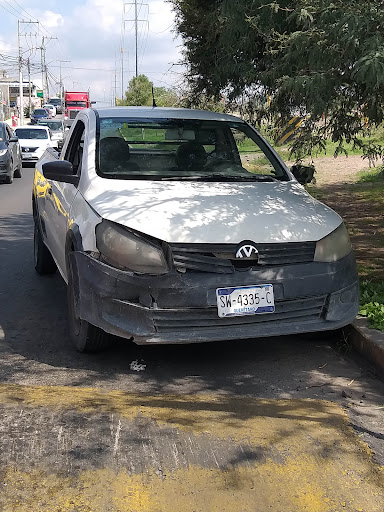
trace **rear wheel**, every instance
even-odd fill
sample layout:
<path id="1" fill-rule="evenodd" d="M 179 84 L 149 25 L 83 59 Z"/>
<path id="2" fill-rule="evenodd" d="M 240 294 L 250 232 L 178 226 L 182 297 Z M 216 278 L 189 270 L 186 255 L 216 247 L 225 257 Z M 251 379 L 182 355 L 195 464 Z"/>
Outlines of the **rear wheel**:
<path id="1" fill-rule="evenodd" d="M 35 219 L 34 232 L 34 265 L 36 270 L 39 274 L 44 275 L 53 274 L 56 270 L 56 265 L 49 250 L 43 242 L 39 227 Z"/>
<path id="2" fill-rule="evenodd" d="M 80 318 L 78 311 L 78 297 L 79 293 L 76 293 L 76 284 L 72 269 L 69 264 L 68 275 L 67 295 L 68 309 L 68 318 L 70 337 L 77 351 L 84 353 L 98 352 L 107 349 L 111 344 L 111 335 L 105 332 L 101 329 Z"/>

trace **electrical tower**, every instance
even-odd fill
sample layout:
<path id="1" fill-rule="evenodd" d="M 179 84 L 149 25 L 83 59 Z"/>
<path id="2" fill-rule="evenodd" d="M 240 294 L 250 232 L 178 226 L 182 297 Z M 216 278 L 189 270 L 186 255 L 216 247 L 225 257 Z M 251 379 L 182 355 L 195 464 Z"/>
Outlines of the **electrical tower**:
<path id="1" fill-rule="evenodd" d="M 148 30 L 148 24 L 149 22 L 147 18 L 148 14 L 148 4 L 141 1 L 143 0 L 135 0 L 132 2 L 124 2 L 123 15 L 123 30 L 125 33 L 125 23 L 133 23 L 134 34 L 135 42 L 135 76 L 138 77 L 138 49 L 139 27 L 139 23 L 145 23 Z M 125 19 L 126 11 L 126 6 L 130 6 L 130 8 L 134 7 L 134 19 Z M 145 18 L 139 18 L 139 16 L 143 16 Z"/>

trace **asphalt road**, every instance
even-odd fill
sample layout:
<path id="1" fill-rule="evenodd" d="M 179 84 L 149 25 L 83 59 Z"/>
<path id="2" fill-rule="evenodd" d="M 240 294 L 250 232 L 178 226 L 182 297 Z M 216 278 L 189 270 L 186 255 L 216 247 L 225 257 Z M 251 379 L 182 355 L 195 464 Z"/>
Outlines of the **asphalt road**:
<path id="1" fill-rule="evenodd" d="M 119 339 L 109 352 L 93 355 L 78 354 L 70 344 L 67 332 L 65 286 L 59 274 L 46 277 L 37 276 L 33 267 L 33 224 L 31 212 L 31 190 L 34 168 L 23 168 L 23 177 L 10 185 L 0 184 L 0 451 L 0 484 L 6 492 L 0 493 L 0 509 L 38 511 L 174 511 L 212 511 L 333 512 L 337 510 L 373 512 L 383 510 L 384 418 L 384 387 L 367 364 L 355 355 L 346 340 L 338 335 L 285 337 L 181 346 L 140 347 Z"/>

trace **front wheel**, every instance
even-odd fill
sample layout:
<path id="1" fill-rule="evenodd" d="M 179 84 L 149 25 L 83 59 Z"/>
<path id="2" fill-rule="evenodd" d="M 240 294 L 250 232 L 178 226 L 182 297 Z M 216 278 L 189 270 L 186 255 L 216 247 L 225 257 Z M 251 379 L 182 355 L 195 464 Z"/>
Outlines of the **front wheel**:
<path id="1" fill-rule="evenodd" d="M 5 183 L 7 184 L 11 184 L 13 183 L 14 173 L 13 167 L 13 163 L 11 163 L 10 172 L 10 174 L 6 176 Z"/>
<path id="2" fill-rule="evenodd" d="M 34 228 L 34 265 L 36 270 L 40 275 L 44 275 L 53 274 L 56 270 L 56 264 L 50 252 L 44 243 L 42 238 L 38 224 L 36 218 Z"/>
<path id="3" fill-rule="evenodd" d="M 14 172 L 14 177 L 17 178 L 21 178 L 22 176 L 22 164 L 20 159 L 19 163 Z"/>
<path id="4" fill-rule="evenodd" d="M 68 275 L 67 295 L 68 311 L 68 320 L 70 337 L 77 351 L 83 353 L 87 353 L 98 352 L 107 349 L 111 343 L 111 335 L 96 327 L 85 320 L 80 318 L 78 311 L 79 292 L 76 293 L 73 272 L 71 268 L 69 268 Z"/>

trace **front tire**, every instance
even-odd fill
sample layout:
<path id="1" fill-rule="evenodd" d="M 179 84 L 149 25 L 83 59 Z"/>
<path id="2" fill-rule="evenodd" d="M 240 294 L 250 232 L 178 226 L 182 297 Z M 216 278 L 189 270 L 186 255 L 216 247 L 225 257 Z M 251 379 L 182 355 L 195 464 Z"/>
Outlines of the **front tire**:
<path id="1" fill-rule="evenodd" d="M 76 293 L 75 286 L 75 279 L 72 268 L 69 263 L 67 293 L 68 313 L 68 320 L 70 337 L 77 351 L 83 353 L 95 353 L 107 349 L 111 344 L 111 335 L 105 332 L 101 329 L 80 318 L 78 312 L 78 298 L 79 292 Z"/>
<path id="2" fill-rule="evenodd" d="M 22 176 L 22 165 L 21 160 L 20 160 L 19 164 L 15 170 L 14 173 L 14 177 L 17 178 L 21 178 Z"/>
<path id="3" fill-rule="evenodd" d="M 47 275 L 55 273 L 57 267 L 55 261 L 54 261 L 50 252 L 44 243 L 41 236 L 40 229 L 37 223 L 37 220 L 35 220 L 34 231 L 34 262 L 35 270 L 41 275 Z"/>
<path id="4" fill-rule="evenodd" d="M 13 163 L 11 161 L 10 170 L 10 174 L 6 177 L 5 182 L 7 184 L 11 184 L 13 183 L 14 173 L 13 167 Z"/>

